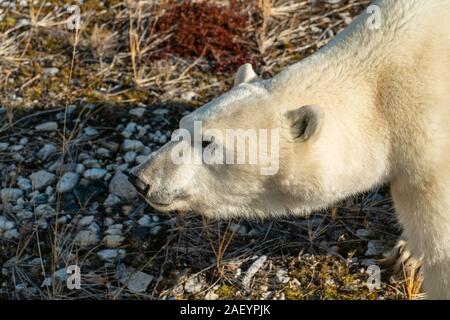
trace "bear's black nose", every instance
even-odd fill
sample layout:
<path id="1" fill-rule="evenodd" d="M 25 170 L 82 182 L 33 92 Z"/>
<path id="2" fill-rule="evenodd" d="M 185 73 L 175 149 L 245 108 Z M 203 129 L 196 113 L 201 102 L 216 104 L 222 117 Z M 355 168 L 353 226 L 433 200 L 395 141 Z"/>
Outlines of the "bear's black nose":
<path id="1" fill-rule="evenodd" d="M 132 174 L 131 173 L 128 177 L 129 182 L 141 193 L 147 193 L 148 189 L 149 189 L 149 185 L 146 184 L 140 179 L 136 176 Z"/>

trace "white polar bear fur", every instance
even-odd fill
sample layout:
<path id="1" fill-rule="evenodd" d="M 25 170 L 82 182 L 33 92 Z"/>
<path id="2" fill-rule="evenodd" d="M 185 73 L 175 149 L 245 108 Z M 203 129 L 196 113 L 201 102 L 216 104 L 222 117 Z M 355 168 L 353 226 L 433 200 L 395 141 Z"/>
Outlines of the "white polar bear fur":
<path id="1" fill-rule="evenodd" d="M 170 199 L 171 204 L 165 208 L 149 202 L 160 210 L 192 209 L 206 215 L 224 218 L 243 215 L 265 217 L 283 214 L 308 214 L 350 196 L 370 189 L 377 185 L 390 182 L 396 210 L 406 238 L 413 254 L 424 259 L 424 286 L 429 298 L 450 299 L 450 0 L 386 0 L 374 2 L 381 10 L 381 29 L 371 31 L 367 26 L 368 14 L 363 14 L 326 46 L 310 57 L 286 69 L 272 79 L 260 80 L 247 65 L 237 73 L 235 88 L 181 120 L 180 127 L 189 128 L 194 120 L 202 120 L 205 127 L 216 128 L 263 128 L 286 127 L 284 116 L 287 112 L 308 104 L 319 105 L 325 115 L 321 129 L 314 140 L 303 143 L 293 141 L 287 133 L 282 136 L 280 173 L 272 178 L 257 176 L 251 167 L 213 169 L 202 167 L 182 166 L 174 167 L 168 159 L 167 154 L 176 142 L 171 142 L 134 171 L 136 176 L 152 186 L 151 190 L 161 198 Z M 184 195 L 178 199 L 174 194 Z"/>

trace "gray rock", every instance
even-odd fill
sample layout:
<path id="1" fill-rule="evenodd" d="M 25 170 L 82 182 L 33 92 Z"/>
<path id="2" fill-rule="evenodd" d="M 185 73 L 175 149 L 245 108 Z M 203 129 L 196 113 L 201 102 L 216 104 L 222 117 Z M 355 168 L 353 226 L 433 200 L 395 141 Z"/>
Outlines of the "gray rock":
<path id="1" fill-rule="evenodd" d="M 48 201 L 48 197 L 46 194 L 42 194 L 37 191 L 36 191 L 30 194 L 29 193 L 30 203 L 35 204 L 47 203 Z"/>
<path id="2" fill-rule="evenodd" d="M 34 210 L 34 212 L 37 216 L 41 217 L 41 216 L 46 218 L 55 216 L 56 214 L 56 212 L 54 208 L 47 204 L 40 204 L 42 205 L 38 205 Z"/>
<path id="3" fill-rule="evenodd" d="M 262 234 L 261 233 L 258 229 L 254 228 L 250 230 L 247 234 L 248 237 L 257 237 Z"/>
<path id="4" fill-rule="evenodd" d="M 27 210 L 23 204 L 24 203 L 17 203 L 16 205 L 11 208 L 11 212 L 16 214 L 16 217 L 19 219 L 25 219 L 30 218 L 33 214 L 31 211 Z M 24 198 L 19 198 L 22 199 Z"/>
<path id="5" fill-rule="evenodd" d="M 121 200 L 117 195 L 113 194 L 109 194 L 107 198 L 105 200 L 103 204 L 106 207 L 112 207 L 120 203 L 121 201 Z"/>
<path id="6" fill-rule="evenodd" d="M 99 233 L 100 229 L 100 228 L 96 222 L 92 222 L 94 223 L 91 223 L 87 229 L 88 230 L 95 231 L 93 232 Z"/>
<path id="7" fill-rule="evenodd" d="M 130 122 L 121 134 L 124 138 L 128 139 L 131 138 L 131 137 L 136 130 L 136 123 L 132 122 Z"/>
<path id="8" fill-rule="evenodd" d="M 284 284 L 288 283 L 290 279 L 290 278 L 288 274 L 288 270 L 284 268 L 281 268 L 277 270 L 276 274 L 276 278 L 279 283 Z"/>
<path id="9" fill-rule="evenodd" d="M 100 240 L 99 236 L 97 231 L 92 230 L 81 230 L 75 237 L 75 243 L 81 247 L 82 248 L 86 248 L 92 246 L 94 246 L 98 244 Z"/>
<path id="10" fill-rule="evenodd" d="M 19 211 L 16 213 L 16 217 L 20 220 L 31 219 L 33 217 L 33 213 L 29 210 L 28 210 L 22 209 L 24 210 Z"/>
<path id="11" fill-rule="evenodd" d="M 108 235 L 103 238 L 103 244 L 108 248 L 115 248 L 121 246 L 123 242 L 125 239 L 122 235 L 118 235 L 112 234 L 114 235 Z"/>
<path id="12" fill-rule="evenodd" d="M 113 223 L 115 222 L 112 218 L 108 217 L 106 217 L 104 221 L 104 225 L 105 225 L 109 227 L 115 224 Z"/>
<path id="13" fill-rule="evenodd" d="M 14 288 L 17 293 L 18 293 L 24 290 L 28 287 L 26 283 L 21 283 L 17 284 Z"/>
<path id="14" fill-rule="evenodd" d="M 19 177 L 17 180 L 17 185 L 20 189 L 24 191 L 28 191 L 32 189 L 32 185 L 29 179 L 23 178 L 24 177 Z"/>
<path id="15" fill-rule="evenodd" d="M 55 279 L 59 281 L 66 281 L 68 278 L 67 268 L 62 268 L 58 270 L 57 270 L 54 275 L 55 275 Z"/>
<path id="16" fill-rule="evenodd" d="M 159 109 L 154 109 L 153 112 L 154 114 L 159 115 L 165 115 L 170 112 L 169 111 L 168 109 L 158 108 Z"/>
<path id="17" fill-rule="evenodd" d="M 46 132 L 55 131 L 58 129 L 58 125 L 57 122 L 51 121 L 50 122 L 46 122 L 39 125 L 34 128 L 38 131 L 42 131 Z"/>
<path id="18" fill-rule="evenodd" d="M 14 228 L 15 226 L 15 222 L 9 220 L 5 217 L 4 216 L 0 216 L 0 230 L 10 230 Z"/>
<path id="19" fill-rule="evenodd" d="M 14 153 L 12 156 L 12 159 L 16 161 L 17 162 L 23 162 L 25 159 L 22 155 L 18 153 Z"/>
<path id="20" fill-rule="evenodd" d="M 37 156 L 42 160 L 46 160 L 52 156 L 57 152 L 57 147 L 53 144 L 46 144 L 38 151 Z"/>
<path id="21" fill-rule="evenodd" d="M 164 135 L 162 135 L 161 137 L 160 135 L 158 142 L 161 144 L 165 144 L 167 142 L 168 138 Z"/>
<path id="22" fill-rule="evenodd" d="M 121 235 L 123 230 L 123 225 L 121 224 L 112 224 L 114 225 L 110 225 L 108 229 L 104 232 L 108 235 Z"/>
<path id="23" fill-rule="evenodd" d="M 145 292 L 150 284 L 153 280 L 154 276 L 145 273 L 140 271 L 139 271 L 132 274 L 131 275 L 127 283 L 127 287 L 131 292 L 136 293 L 141 293 Z"/>
<path id="24" fill-rule="evenodd" d="M 6 151 L 8 149 L 9 145 L 9 143 L 4 142 L 0 142 L 0 151 Z"/>
<path id="25" fill-rule="evenodd" d="M 74 165 L 75 164 L 62 164 L 60 160 L 56 160 L 58 161 L 55 161 L 47 168 L 49 172 L 57 172 L 59 173 L 67 171 L 73 171 Z"/>
<path id="26" fill-rule="evenodd" d="M 93 221 L 94 220 L 94 216 L 92 215 L 88 216 L 86 216 L 84 217 L 78 221 L 78 225 L 83 227 L 86 226 L 90 225 Z"/>
<path id="27" fill-rule="evenodd" d="M 96 154 L 101 157 L 105 158 L 109 158 L 111 155 L 110 151 L 106 148 L 102 147 L 96 150 Z"/>
<path id="28" fill-rule="evenodd" d="M 144 156 L 149 156 L 152 152 L 151 148 L 150 148 L 147 146 L 146 145 L 142 151 L 141 150 L 141 155 Z"/>
<path id="29" fill-rule="evenodd" d="M 147 133 L 147 129 L 145 127 L 138 125 L 137 128 L 137 136 L 138 138 L 142 138 Z"/>
<path id="30" fill-rule="evenodd" d="M 139 152 L 143 150 L 144 146 L 142 142 L 138 140 L 135 140 L 125 139 L 122 145 L 122 147 L 125 152 L 132 151 Z"/>
<path id="31" fill-rule="evenodd" d="M 77 107 L 76 105 L 68 105 L 66 111 L 67 115 L 72 115 L 74 111 L 78 108 Z"/>
<path id="32" fill-rule="evenodd" d="M 135 116 L 139 118 L 142 118 L 144 116 L 146 109 L 144 108 L 135 108 L 131 110 L 130 109 L 129 114 Z"/>
<path id="33" fill-rule="evenodd" d="M 7 239 L 19 239 L 20 237 L 20 233 L 16 230 L 18 229 L 12 229 L 4 232 L 3 237 Z"/>
<path id="34" fill-rule="evenodd" d="M 10 147 L 10 151 L 16 152 L 21 151 L 24 147 L 25 146 L 18 144 L 20 145 L 14 145 Z"/>
<path id="35" fill-rule="evenodd" d="M 40 229 L 47 230 L 49 226 L 47 222 L 44 220 L 40 220 L 37 225 L 38 225 L 39 230 Z"/>
<path id="36" fill-rule="evenodd" d="M 53 195 L 54 194 L 54 190 L 51 186 L 47 186 L 45 190 L 45 194 L 49 196 L 49 197 Z"/>
<path id="37" fill-rule="evenodd" d="M 334 255 L 338 253 L 339 251 L 339 247 L 337 246 L 329 246 L 327 249 L 327 253 L 331 255 Z"/>
<path id="38" fill-rule="evenodd" d="M 55 67 L 52 67 L 48 68 L 44 68 L 43 70 L 45 75 L 49 76 L 53 76 L 58 74 L 61 71 L 57 68 Z"/>
<path id="39" fill-rule="evenodd" d="M 204 285 L 204 283 L 199 277 L 196 276 L 188 278 L 184 285 L 184 289 L 187 293 L 191 293 L 194 294 L 199 293 L 202 289 Z"/>
<path id="40" fill-rule="evenodd" d="M 42 281 L 41 287 L 50 287 L 52 284 L 52 278 L 50 277 L 46 277 L 43 282 Z"/>
<path id="41" fill-rule="evenodd" d="M 370 194 L 369 199 L 374 202 L 379 202 L 384 200 L 385 199 L 384 196 L 378 193 L 372 195 L 371 196 Z"/>
<path id="42" fill-rule="evenodd" d="M 131 163 L 135 161 L 137 156 L 137 153 L 133 151 L 131 151 L 127 152 L 124 156 L 124 161 L 128 163 Z"/>
<path id="43" fill-rule="evenodd" d="M 83 174 L 85 170 L 85 166 L 82 164 L 77 164 L 76 167 L 75 172 L 81 175 L 82 174 Z"/>
<path id="44" fill-rule="evenodd" d="M 104 181 L 110 181 L 112 177 L 112 174 L 108 172 L 105 176 L 104 179 Z"/>
<path id="45" fill-rule="evenodd" d="M 360 263 L 364 266 L 367 267 L 374 265 L 377 265 L 377 263 L 375 259 L 362 259 Z"/>
<path id="46" fill-rule="evenodd" d="M 58 220 L 59 223 L 63 225 L 67 224 L 70 220 L 71 219 L 70 215 L 65 215 L 61 217 Z"/>
<path id="47" fill-rule="evenodd" d="M 63 193 L 68 192 L 74 189 L 78 182 L 80 177 L 78 173 L 70 172 L 65 172 L 57 184 L 56 189 L 58 192 Z"/>
<path id="48" fill-rule="evenodd" d="M 384 249 L 384 246 L 382 242 L 378 240 L 372 240 L 368 242 L 368 248 L 365 254 L 367 256 L 376 256 L 382 254 Z"/>
<path id="49" fill-rule="evenodd" d="M 146 215 L 145 215 L 142 217 L 137 221 L 139 225 L 144 226 L 150 226 L 153 222 L 152 218 L 150 216 Z"/>
<path id="50" fill-rule="evenodd" d="M 232 231 L 232 232 L 242 236 L 246 236 L 247 234 L 247 227 L 244 225 L 233 223 L 231 223 L 229 229 L 230 227 L 230 231 Z"/>
<path id="51" fill-rule="evenodd" d="M 100 168 L 101 166 L 99 162 L 99 160 L 95 159 L 87 159 L 83 161 L 83 163 L 86 167 L 90 169 L 91 168 Z"/>
<path id="52" fill-rule="evenodd" d="M 212 290 L 210 290 L 210 292 L 209 290 L 205 296 L 205 300 L 215 300 L 219 299 L 219 295 L 217 294 Z"/>
<path id="53" fill-rule="evenodd" d="M 92 127 L 86 127 L 85 129 L 84 127 L 83 133 L 87 136 L 91 137 L 95 136 L 99 134 L 98 130 Z"/>
<path id="54" fill-rule="evenodd" d="M 356 236 L 360 237 L 358 238 L 366 239 L 372 235 L 372 234 L 371 230 L 365 229 L 358 229 L 356 232 Z"/>
<path id="55" fill-rule="evenodd" d="M 107 174 L 107 170 L 100 168 L 93 168 L 87 170 L 83 173 L 83 177 L 90 180 L 97 180 L 101 179 Z"/>
<path id="56" fill-rule="evenodd" d="M 40 170 L 40 171 L 34 173 L 30 175 L 30 177 L 32 184 L 34 190 L 39 190 L 51 184 L 56 180 L 56 176 L 55 175 L 44 170 Z"/>
<path id="57" fill-rule="evenodd" d="M 109 186 L 109 192 L 118 196 L 123 199 L 128 200 L 134 199 L 134 198 L 138 197 L 138 193 L 132 184 L 128 181 L 128 176 L 121 172 L 117 172 L 111 180 Z"/>
<path id="58" fill-rule="evenodd" d="M 15 201 L 21 197 L 23 196 L 23 192 L 21 189 L 15 188 L 5 188 L 0 191 L 0 196 L 3 203 L 6 203 L 11 201 Z"/>
<path id="59" fill-rule="evenodd" d="M 137 164 L 141 164 L 145 162 L 148 158 L 148 156 L 146 155 L 140 155 L 138 156 L 137 156 L 135 160 Z"/>
<path id="60" fill-rule="evenodd" d="M 159 234 L 162 229 L 162 227 L 160 226 L 156 226 L 152 228 L 151 227 L 150 234 L 151 235 L 153 235 L 154 236 Z"/>
<path id="61" fill-rule="evenodd" d="M 97 254 L 101 260 L 111 262 L 109 261 L 114 261 L 116 260 L 125 258 L 126 254 L 126 251 L 122 249 L 106 249 L 99 251 Z"/>

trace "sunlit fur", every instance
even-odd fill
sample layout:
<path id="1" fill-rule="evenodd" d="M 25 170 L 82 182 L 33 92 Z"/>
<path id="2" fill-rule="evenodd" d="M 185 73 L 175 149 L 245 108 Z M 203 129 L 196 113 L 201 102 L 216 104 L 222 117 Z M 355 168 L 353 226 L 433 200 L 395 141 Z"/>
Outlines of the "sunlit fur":
<path id="1" fill-rule="evenodd" d="M 249 83 L 238 83 L 233 89 L 189 115 L 181 121 L 181 126 L 189 128 L 194 120 L 202 120 L 204 128 L 254 128 L 281 128 L 280 171 L 274 176 L 260 176 L 258 166 L 242 165 L 173 165 L 169 155 L 176 142 L 169 143 L 148 161 L 136 169 L 135 173 L 150 186 L 148 197 L 170 203 L 167 207 L 154 206 L 161 210 L 192 210 L 210 217 L 221 218 L 241 217 L 270 218 L 288 214 L 303 216 L 380 184 L 390 182 L 396 210 L 410 248 L 415 255 L 424 257 L 425 288 L 430 298 L 450 298 L 450 24 L 450 0 L 387 0 L 376 2 L 381 8 L 381 30 L 369 30 L 366 25 L 367 14 L 360 17 L 327 46 L 312 56 L 286 69 L 272 79 L 262 80 L 251 75 L 238 74 L 238 79 L 251 79 Z M 305 142 L 297 141 L 290 133 L 286 112 L 306 105 L 319 105 L 324 112 L 323 125 L 313 138 Z"/>

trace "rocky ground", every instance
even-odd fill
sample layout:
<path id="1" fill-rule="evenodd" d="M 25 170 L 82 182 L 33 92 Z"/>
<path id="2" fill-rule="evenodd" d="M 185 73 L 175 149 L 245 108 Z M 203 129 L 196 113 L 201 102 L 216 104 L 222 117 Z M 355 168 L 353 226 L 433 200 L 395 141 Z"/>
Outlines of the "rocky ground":
<path id="1" fill-rule="evenodd" d="M 0 134 L 1 205 L 0 226 L 0 264 L 2 268 L 0 295 L 7 298 L 204 298 L 208 299 L 231 298 L 284 299 L 365 299 L 408 298 L 408 281 L 394 280 L 389 273 L 382 275 L 383 282 L 378 290 L 370 291 L 367 286 L 367 267 L 377 264 L 377 260 L 394 245 L 399 232 L 387 190 L 376 190 L 363 196 L 348 200 L 332 210 L 316 214 L 309 219 L 292 219 L 268 222 L 238 221 L 227 222 L 207 221 L 192 213 L 184 215 L 158 213 L 147 207 L 127 180 L 127 172 L 168 140 L 180 117 L 191 110 L 189 105 L 167 104 L 146 108 L 140 107 L 115 109 L 103 106 L 89 105 L 28 112 L 23 114 L 12 128 Z M 66 287 L 66 267 L 77 264 L 81 270 L 81 290 L 71 290 Z M 0 108 L 1 116 L 5 117 L 6 110 Z"/>
<path id="2" fill-rule="evenodd" d="M 81 8 L 82 29 L 76 33 L 65 28 L 69 1 L 20 1 L 0 0 L 0 191 L 0 298 L 15 299 L 292 299 L 414 299 L 419 297 L 420 280 L 382 271 L 380 288 L 369 290 L 367 269 L 394 246 L 401 232 L 395 218 L 388 189 L 382 188 L 345 201 L 330 210 L 317 213 L 308 219 L 282 219 L 275 221 L 209 221 L 195 214 L 159 214 L 146 205 L 126 179 L 129 170 L 166 142 L 182 116 L 230 87 L 238 63 L 247 58 L 264 78 L 318 50 L 368 4 L 368 0 L 266 1 L 236 1 L 232 11 L 223 0 L 208 1 L 209 5 L 180 7 L 172 1 L 121 1 L 83 1 Z M 81 289 L 67 288 L 67 267 L 79 266 L 81 274 Z M 180 17 L 172 12 L 185 12 L 191 16 L 177 32 L 170 27 Z M 187 35 L 196 33 L 212 35 L 192 43 L 184 42 Z M 238 21 L 229 29 L 229 20 Z M 212 32 L 205 34 L 197 25 Z M 225 38 L 235 45 L 224 43 Z"/>

